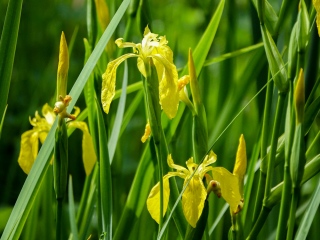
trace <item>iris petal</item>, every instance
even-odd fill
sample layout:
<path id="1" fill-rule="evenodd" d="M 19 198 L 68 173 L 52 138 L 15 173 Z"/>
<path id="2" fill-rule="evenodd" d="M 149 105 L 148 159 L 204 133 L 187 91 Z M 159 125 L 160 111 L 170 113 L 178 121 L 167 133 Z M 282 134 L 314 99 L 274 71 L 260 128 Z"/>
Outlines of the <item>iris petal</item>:
<path id="1" fill-rule="evenodd" d="M 189 224 L 194 228 L 196 228 L 196 224 L 200 217 L 202 213 L 204 205 L 204 202 L 207 196 L 206 190 L 201 179 L 196 175 L 194 175 L 192 179 L 191 179 L 182 196 L 182 201 L 183 211 L 186 218 Z M 189 179 L 189 177 L 187 177 L 184 182 L 184 186 L 185 186 Z"/>
<path id="2" fill-rule="evenodd" d="M 94 166 L 97 159 L 94 148 L 91 136 L 89 133 L 87 125 L 85 122 L 77 121 L 73 121 L 68 123 L 68 127 L 74 127 L 79 129 L 83 131 L 82 150 L 83 162 L 85 170 L 87 177 L 91 172 Z"/>
<path id="3" fill-rule="evenodd" d="M 238 205 L 241 199 L 241 196 L 239 190 L 239 182 L 237 176 L 236 176 L 231 173 L 226 169 L 222 167 L 216 167 L 212 169 L 212 174 L 213 180 L 218 181 L 220 184 L 222 196 L 228 204 L 229 204 L 232 211 L 235 212 L 237 211 Z"/>
<path id="4" fill-rule="evenodd" d="M 39 144 L 38 135 L 39 137 L 38 131 L 34 130 L 30 130 L 22 134 L 21 139 L 21 145 L 20 152 L 18 160 L 18 162 L 23 171 L 28 175 L 36 158 L 38 153 Z"/>
<path id="5" fill-rule="evenodd" d="M 160 103 L 162 108 L 168 117 L 171 119 L 176 116 L 177 110 L 178 110 L 179 100 L 178 77 L 176 66 L 168 61 L 165 57 L 159 54 L 154 54 L 156 55 L 151 55 L 152 58 L 156 60 L 156 61 L 154 61 L 158 71 L 158 69 L 164 69 L 161 77 L 158 72 L 158 76 L 160 77 L 159 90 Z M 164 68 L 161 67 L 157 62 L 157 61 L 162 64 Z"/>
<path id="6" fill-rule="evenodd" d="M 106 71 L 102 76 L 103 81 L 102 82 L 102 88 L 101 99 L 104 111 L 107 113 L 109 112 L 110 105 L 115 94 L 116 73 L 117 67 L 125 60 L 131 57 L 136 57 L 139 55 L 133 54 L 126 54 L 109 63 L 107 67 Z"/>

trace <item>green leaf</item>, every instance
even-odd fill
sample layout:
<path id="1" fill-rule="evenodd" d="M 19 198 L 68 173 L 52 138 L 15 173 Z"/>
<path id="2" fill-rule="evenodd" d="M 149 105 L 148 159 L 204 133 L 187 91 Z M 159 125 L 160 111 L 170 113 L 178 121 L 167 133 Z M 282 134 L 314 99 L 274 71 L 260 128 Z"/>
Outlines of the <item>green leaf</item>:
<path id="1" fill-rule="evenodd" d="M 40 150 L 35 162 L 26 180 L 17 200 L 6 227 L 0 240 L 14 239 L 18 239 L 26 219 L 33 203 L 34 199 L 37 194 L 43 178 L 48 168 L 54 143 L 54 132 L 57 126 L 57 119 L 51 129 L 43 145 Z M 83 89 L 86 82 L 94 68 L 105 47 L 120 21 L 131 0 L 124 0 L 102 36 L 87 62 L 80 74 L 70 93 L 73 100 L 68 107 L 68 112 L 70 113 L 78 99 Z"/>
<path id="2" fill-rule="evenodd" d="M 125 207 L 122 214 L 121 218 L 116 230 L 113 240 L 129 239 L 130 234 L 134 226 L 134 224 L 140 216 L 142 211 L 145 206 L 150 187 L 150 182 L 152 181 L 154 170 L 154 166 L 152 160 L 152 154 L 149 145 L 150 141 L 149 140 L 145 147 L 145 149 L 141 157 L 138 168 L 131 186 L 130 190 Z"/>
<path id="3" fill-rule="evenodd" d="M 221 0 L 210 22 L 200 40 L 197 45 L 196 49 L 193 52 L 193 57 L 195 65 L 197 76 L 198 78 L 205 61 L 205 60 L 210 49 L 214 38 L 218 28 L 225 3 L 225 0 Z M 182 72 L 180 76 L 188 75 L 188 65 L 186 65 Z"/>
<path id="4" fill-rule="evenodd" d="M 205 66 L 203 67 L 209 66 L 215 63 L 221 62 L 230 58 L 236 57 L 241 55 L 255 50 L 260 48 L 264 46 L 264 44 L 263 43 L 260 43 L 244 48 L 228 53 L 227 53 L 215 58 L 206 60 L 203 66 Z"/>
<path id="5" fill-rule="evenodd" d="M 6 15 L 1 37 L 0 44 L 0 87 L 1 85 L 0 92 L 0 116 L 4 116 L 5 108 L 6 108 L 9 91 L 14 60 L 19 28 L 21 13 L 22 6 L 23 0 L 10 0 L 8 4 Z"/>
<path id="6" fill-rule="evenodd" d="M 72 177 L 70 174 L 69 179 L 68 193 L 69 205 L 69 215 L 70 223 L 73 239 L 74 240 L 78 240 L 78 234 L 75 217 L 75 209 L 74 205 L 73 188 L 72 181 Z"/>
<path id="7" fill-rule="evenodd" d="M 101 195 L 101 204 L 103 228 L 103 231 L 106 232 L 104 239 L 112 239 L 112 193 L 111 170 L 109 156 L 109 150 L 105 147 L 108 143 L 106 132 L 105 125 L 101 108 L 97 99 L 96 100 L 96 109 L 98 117 L 99 140 L 100 158 L 100 189 L 97 190 L 101 192 L 98 196 Z"/>
<path id="8" fill-rule="evenodd" d="M 127 110 L 123 118 L 122 124 L 120 132 L 120 136 L 121 136 L 127 125 L 129 121 L 132 117 L 133 115 L 140 103 L 143 98 L 143 90 L 140 90 L 136 95 L 131 104 Z"/>
<path id="9" fill-rule="evenodd" d="M 320 95 L 317 99 L 312 102 L 310 106 L 308 106 L 305 110 L 305 118 L 304 122 L 305 126 L 305 135 L 310 131 L 312 124 L 314 121 L 316 117 L 320 111 Z"/>
<path id="10" fill-rule="evenodd" d="M 6 105 L 5 110 L 4 110 L 0 124 L 0 138 L 1 140 L 1 136 L 3 125 L 4 120 L 7 108 L 8 105 Z"/>
<path id="11" fill-rule="evenodd" d="M 313 193 L 310 200 L 307 208 L 304 213 L 303 217 L 298 228 L 295 238 L 297 240 L 301 240 L 306 239 L 315 215 L 317 212 L 318 207 L 319 209 L 320 199 L 320 178 L 318 181 L 318 184 Z"/>
<path id="12" fill-rule="evenodd" d="M 123 117 L 125 108 L 126 97 L 126 93 L 128 78 L 128 70 L 127 61 L 125 61 L 124 76 L 123 75 L 122 91 L 117 111 L 115 119 L 110 138 L 108 143 L 109 157 L 110 163 L 111 165 L 113 159 L 117 144 L 122 124 Z"/>

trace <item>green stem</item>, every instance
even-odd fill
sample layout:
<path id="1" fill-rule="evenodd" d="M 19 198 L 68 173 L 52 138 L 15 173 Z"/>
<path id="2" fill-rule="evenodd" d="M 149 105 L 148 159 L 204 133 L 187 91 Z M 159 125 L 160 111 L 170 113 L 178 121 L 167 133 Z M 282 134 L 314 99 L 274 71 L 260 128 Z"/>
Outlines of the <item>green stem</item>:
<path id="1" fill-rule="evenodd" d="M 310 156 L 310 153 L 314 146 L 316 144 L 320 137 L 320 131 L 319 131 L 314 139 L 310 145 L 307 151 L 306 152 L 306 158 L 307 160 Z"/>
<path id="2" fill-rule="evenodd" d="M 280 127 L 284 104 L 285 103 L 286 93 L 283 93 L 279 92 L 279 96 L 277 106 L 275 119 L 272 137 L 271 143 L 271 147 L 270 151 L 269 158 L 267 173 L 266 186 L 265 188 L 264 201 L 269 194 L 270 194 L 273 176 L 275 161 L 276 152 L 277 146 L 277 142 L 278 140 Z"/>
<path id="3" fill-rule="evenodd" d="M 57 203 L 56 216 L 56 240 L 61 240 L 62 238 L 62 209 L 63 199 L 57 199 Z"/>
<path id="4" fill-rule="evenodd" d="M 293 189 L 292 201 L 291 202 L 290 214 L 288 226 L 287 240 L 289 240 L 293 239 L 294 228 L 295 220 L 296 210 L 299 198 L 299 188 L 294 188 L 296 189 Z"/>
<path id="5" fill-rule="evenodd" d="M 259 233 L 265 222 L 267 217 L 268 217 L 270 210 L 265 206 L 263 206 L 260 213 L 258 218 L 248 237 L 247 236 L 247 240 L 254 239 L 256 239 Z"/>
<path id="6" fill-rule="evenodd" d="M 278 225 L 277 237 L 275 238 L 278 240 L 285 239 L 286 233 L 287 224 L 287 220 L 289 216 L 290 206 L 291 189 L 290 164 L 291 151 L 293 140 L 295 128 L 295 122 L 293 102 L 293 91 L 294 93 L 293 81 L 290 81 L 289 103 L 288 107 L 290 112 L 289 111 L 290 117 L 290 123 L 288 141 L 288 145 L 286 151 L 285 157 L 284 172 L 284 183 L 281 200 L 280 211 Z"/>
<path id="7" fill-rule="evenodd" d="M 257 219 L 259 215 L 260 211 L 262 207 L 262 203 L 264 195 L 265 184 L 266 180 L 266 174 L 263 166 L 266 164 L 263 164 L 267 161 L 266 157 L 267 153 L 268 142 L 269 124 L 270 115 L 273 91 L 273 81 L 270 81 L 267 86 L 266 94 L 266 98 L 264 111 L 263 120 L 262 134 L 261 143 L 261 158 L 262 160 L 260 169 L 260 173 L 258 191 L 255 204 L 254 213 L 252 221 L 253 224 Z M 268 76 L 268 80 L 270 77 L 270 71 L 269 69 Z"/>

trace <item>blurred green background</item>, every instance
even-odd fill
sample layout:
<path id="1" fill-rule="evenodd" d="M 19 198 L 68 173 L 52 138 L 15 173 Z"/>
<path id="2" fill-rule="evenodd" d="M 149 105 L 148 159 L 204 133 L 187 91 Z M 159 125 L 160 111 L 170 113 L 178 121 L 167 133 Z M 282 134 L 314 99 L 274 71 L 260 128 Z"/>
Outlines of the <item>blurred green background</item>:
<path id="1" fill-rule="evenodd" d="M 86 15 L 86 0 L 44 1 L 30 0 L 23 3 L 19 34 L 9 95 L 8 106 L 0 142 L 0 208 L 13 206 L 27 176 L 20 168 L 17 162 L 20 149 L 21 134 L 32 128 L 27 118 L 35 116 L 35 110 L 40 112 L 43 105 L 51 102 L 55 92 L 59 45 L 61 30 L 65 33 L 68 43 L 76 27 L 79 27 L 70 59 L 68 87 L 69 92 L 83 67 L 84 59 L 83 38 L 87 38 Z M 207 114 L 210 145 L 239 111 L 267 81 L 267 63 L 265 58 L 249 80 L 244 84 L 244 77 L 252 59 L 262 47 L 249 53 L 203 68 L 199 82 Z M 143 20 L 140 27 L 135 21 L 126 41 L 141 42 L 141 33 L 147 23 L 153 32 L 166 37 L 174 54 L 174 61 L 178 69 L 184 67 L 187 62 L 188 48 L 194 49 L 207 26 L 218 4 L 218 0 L 187 0 L 183 1 L 165 0 L 159 1 L 153 0 L 144 2 Z M 228 0 L 214 41 L 207 59 L 209 59 L 261 42 L 259 23 L 256 12 L 250 0 Z M 113 183 L 120 199 L 116 200 L 115 208 L 120 210 L 125 201 L 144 147 L 140 140 L 143 134 L 146 121 L 144 105 L 142 101 L 119 141 L 112 168 L 116 179 Z M 246 138 L 248 159 L 250 159 L 252 150 L 259 134 L 265 94 L 264 90 L 235 122 L 217 143 L 213 149 L 218 156 L 217 165 L 224 166 L 232 171 L 239 138 L 242 132 Z M 81 131 L 75 131 L 69 141 L 69 172 L 73 177 L 75 202 L 79 202 L 85 177 L 85 173 L 82 164 L 82 154 L 80 150 L 82 135 Z M 169 147 L 175 162 L 183 165 L 192 155 L 192 146 L 191 135 L 192 117 L 189 113 L 181 123 Z M 292 23 L 296 19 L 293 14 L 292 19 L 286 19 L 285 26 L 279 37 L 279 52 L 288 44 Z M 136 59 L 128 59 L 129 84 L 140 81 L 141 77 L 136 67 Z M 115 33 L 114 40 L 123 36 L 129 17 L 126 13 Z M 0 26 L 3 26 L 8 1 L 0 0 Z M 122 1 L 107 0 L 111 18 Z M 117 107 L 118 100 L 111 104 L 111 114 L 107 115 L 108 124 L 112 124 Z M 281 5 L 281 0 L 271 0 L 271 4 L 277 13 Z M 82 110 L 86 108 L 83 93 L 76 105 Z M 136 93 L 132 93 L 127 96 L 126 108 L 128 108 Z M 117 89 L 121 88 L 121 75 L 118 70 Z M 217 210 L 213 210 L 215 215 L 224 203 L 220 201 Z M 226 217 L 226 227 L 230 226 L 230 217 Z M 5 222 L 0 222 L 0 233 L 3 229 Z"/>

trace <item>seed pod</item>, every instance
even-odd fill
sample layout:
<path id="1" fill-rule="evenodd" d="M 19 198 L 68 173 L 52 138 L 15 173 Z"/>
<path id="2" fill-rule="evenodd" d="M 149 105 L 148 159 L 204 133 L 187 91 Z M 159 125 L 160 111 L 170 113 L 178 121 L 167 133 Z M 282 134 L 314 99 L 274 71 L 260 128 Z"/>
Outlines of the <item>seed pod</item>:
<path id="1" fill-rule="evenodd" d="M 276 45 L 275 44 L 272 37 L 265 26 L 266 25 L 261 25 L 261 30 L 264 44 L 267 57 L 269 65 L 274 81 L 274 82 L 277 87 L 279 91 L 284 93 L 288 91 L 289 85 L 287 80 L 287 76 L 286 69 L 285 69 L 283 61 L 279 52 Z"/>
<path id="2" fill-rule="evenodd" d="M 294 189 L 299 187 L 303 176 L 305 163 L 306 163 L 305 156 L 305 145 L 304 138 L 303 123 L 300 123 L 296 126 L 294 140 L 292 148 L 291 158 L 290 167 L 290 173 L 292 181 L 292 188 Z"/>
<path id="3" fill-rule="evenodd" d="M 306 48 L 307 44 L 308 46 L 310 24 L 309 19 L 308 11 L 305 3 L 304 0 L 301 0 L 300 3 L 301 7 L 298 15 L 297 30 L 297 36 L 296 34 L 298 45 L 298 51 L 300 52 L 304 52 Z"/>
<path id="4" fill-rule="evenodd" d="M 295 25 L 293 27 L 290 38 L 288 50 L 288 78 L 293 80 L 295 74 L 297 62 L 297 53 L 298 49 L 297 34 L 297 23 L 295 23 Z"/>
<path id="5" fill-rule="evenodd" d="M 68 140 L 67 129 L 65 121 L 62 119 L 61 123 L 62 122 L 61 126 L 56 129 L 55 136 L 54 159 L 53 165 L 54 177 L 54 187 L 56 195 L 56 199 L 58 200 L 63 199 L 67 187 L 68 171 Z"/>

